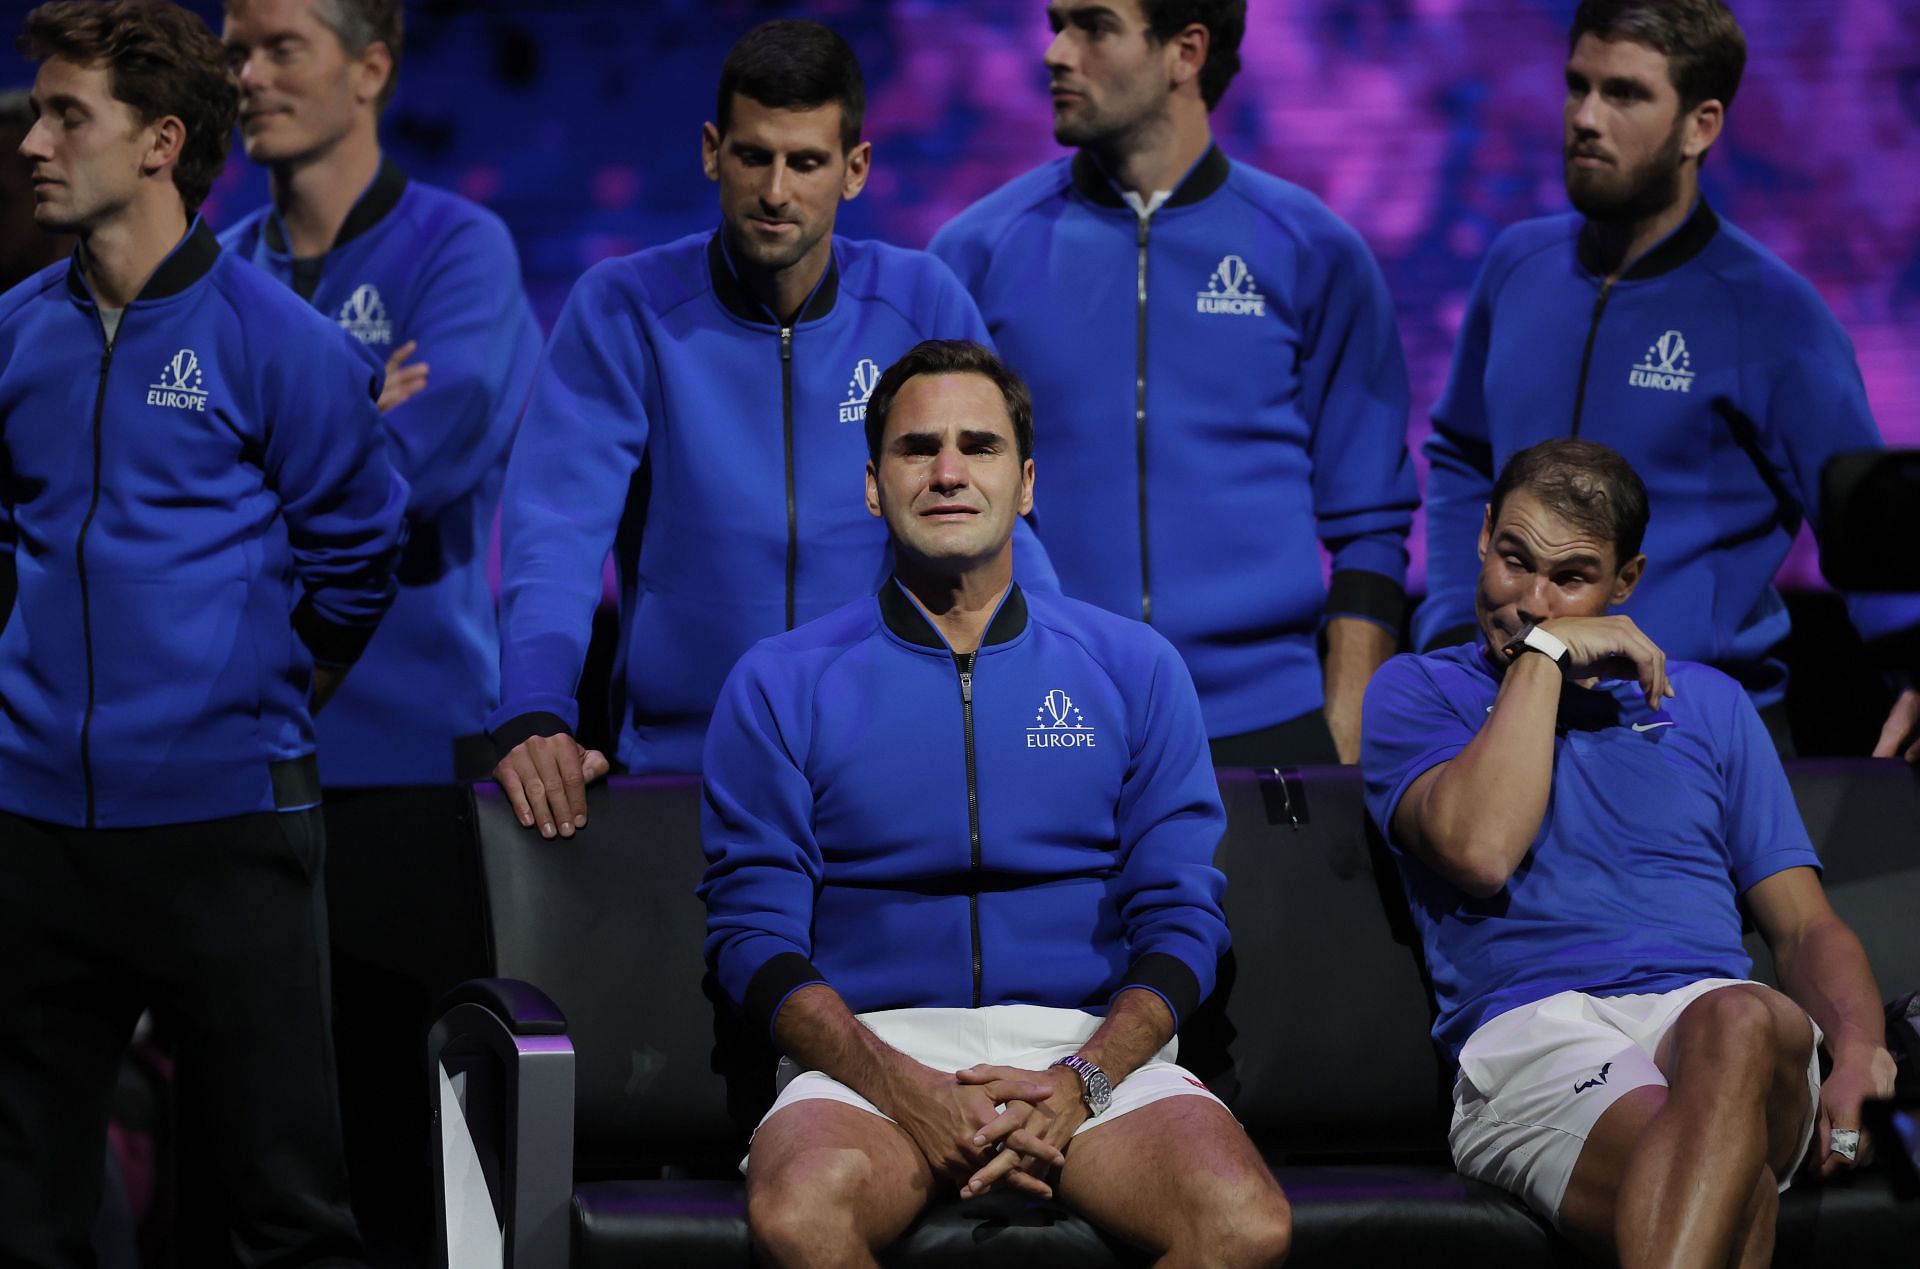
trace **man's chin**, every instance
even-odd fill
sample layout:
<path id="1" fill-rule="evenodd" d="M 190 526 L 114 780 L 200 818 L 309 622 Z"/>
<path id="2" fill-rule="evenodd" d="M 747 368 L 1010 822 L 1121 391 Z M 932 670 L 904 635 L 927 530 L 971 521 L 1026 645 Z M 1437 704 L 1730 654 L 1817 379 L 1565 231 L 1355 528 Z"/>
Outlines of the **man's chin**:
<path id="1" fill-rule="evenodd" d="M 1097 124 L 1076 113 L 1056 111 L 1053 123 L 1053 131 L 1056 142 L 1060 145 L 1079 148 L 1096 142 L 1103 138 L 1104 132 Z"/>
<path id="2" fill-rule="evenodd" d="M 42 204 L 34 208 L 32 214 L 36 227 L 46 233 L 67 234 L 77 232 L 82 226 L 81 222 L 71 214 L 54 205 Z"/>
<path id="3" fill-rule="evenodd" d="M 813 241 L 799 241 L 781 244 L 766 244 L 736 230 L 729 233 L 729 247 L 736 258 L 754 268 L 768 272 L 777 272 L 796 266 L 814 246 Z"/>
<path id="4" fill-rule="evenodd" d="M 1620 214 L 1627 201 L 1615 182 L 1606 181 L 1599 173 L 1569 167 L 1565 174 L 1565 187 L 1570 204 L 1584 216 L 1590 219 L 1610 219 Z"/>

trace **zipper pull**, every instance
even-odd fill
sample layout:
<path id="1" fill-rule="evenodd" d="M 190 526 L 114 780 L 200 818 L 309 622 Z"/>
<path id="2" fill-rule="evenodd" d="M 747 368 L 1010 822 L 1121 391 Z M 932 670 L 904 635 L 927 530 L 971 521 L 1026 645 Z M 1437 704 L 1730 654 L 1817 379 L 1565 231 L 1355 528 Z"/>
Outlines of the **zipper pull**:
<path id="1" fill-rule="evenodd" d="M 971 671 L 961 671 L 960 676 L 963 704 L 972 704 L 972 682 L 973 676 Z"/>
<path id="2" fill-rule="evenodd" d="M 793 332 L 791 327 L 782 327 L 780 332 L 781 358 L 783 362 L 790 361 L 792 356 L 792 336 Z"/>

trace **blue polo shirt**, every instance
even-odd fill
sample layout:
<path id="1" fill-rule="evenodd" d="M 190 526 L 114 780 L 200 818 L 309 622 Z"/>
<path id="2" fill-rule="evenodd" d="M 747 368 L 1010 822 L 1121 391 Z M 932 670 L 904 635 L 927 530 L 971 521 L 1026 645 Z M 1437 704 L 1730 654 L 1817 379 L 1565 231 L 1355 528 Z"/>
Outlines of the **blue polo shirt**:
<path id="1" fill-rule="evenodd" d="M 1604 996 L 1667 991 L 1710 977 L 1749 977 L 1737 899 L 1754 884 L 1789 867 L 1819 866 L 1776 752 L 1748 696 L 1734 680 L 1708 666 L 1668 662 L 1675 698 L 1651 712 L 1637 683 L 1621 681 L 1564 689 L 1555 736 L 1552 788 L 1539 834 L 1504 889 L 1482 900 L 1461 892 L 1392 840 L 1390 825 L 1399 800 L 1418 776 L 1461 753 L 1483 724 L 1499 691 L 1500 673 L 1478 643 L 1392 658 L 1371 680 L 1365 701 L 1362 758 L 1368 809 L 1394 851 L 1440 1007 L 1433 1034 L 1453 1059 L 1478 1026 L 1500 1013 L 1569 989 Z"/>

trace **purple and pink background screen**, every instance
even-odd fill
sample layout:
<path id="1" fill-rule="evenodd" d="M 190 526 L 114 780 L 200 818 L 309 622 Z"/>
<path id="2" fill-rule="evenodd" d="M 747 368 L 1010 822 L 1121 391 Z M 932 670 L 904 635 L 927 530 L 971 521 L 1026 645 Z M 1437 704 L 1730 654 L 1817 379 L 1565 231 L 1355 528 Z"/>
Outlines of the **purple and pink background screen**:
<path id="1" fill-rule="evenodd" d="M 413 0 L 399 92 L 383 124 L 387 148 L 415 177 L 461 191 L 495 209 L 515 233 L 536 311 L 550 325 L 574 279 L 593 262 L 715 224 L 715 196 L 698 167 L 699 125 L 711 116 L 718 70 L 730 43 L 753 23 L 772 16 L 817 16 L 849 38 L 866 71 L 875 172 L 863 196 L 841 212 L 840 231 L 920 247 L 948 217 L 1010 177 L 1061 152 L 1051 137 L 1042 52 L 1048 39 L 1043 0 L 822 0 L 783 6 L 732 0 L 552 0 L 547 4 Z M 1425 439 L 1426 411 L 1441 390 L 1465 297 L 1489 240 L 1514 221 L 1564 209 L 1558 145 L 1570 0 L 1254 0 L 1238 76 L 1212 120 L 1225 152 L 1311 189 L 1366 237 L 1391 284 L 1414 386 L 1409 442 Z M 1907 0 L 1742 0 L 1733 4 L 1750 41 L 1747 75 L 1704 177 L 1710 200 L 1815 284 L 1855 342 L 1875 414 L 1890 444 L 1920 445 L 1920 5 Z M 237 150 L 206 208 L 217 226 L 265 199 L 265 179 Z M 1805 533 L 1781 580 L 1817 586 L 1817 566 Z M 1415 526 L 1413 590 L 1423 590 L 1424 537 Z M 219 0 L 191 0 L 217 26 Z"/>

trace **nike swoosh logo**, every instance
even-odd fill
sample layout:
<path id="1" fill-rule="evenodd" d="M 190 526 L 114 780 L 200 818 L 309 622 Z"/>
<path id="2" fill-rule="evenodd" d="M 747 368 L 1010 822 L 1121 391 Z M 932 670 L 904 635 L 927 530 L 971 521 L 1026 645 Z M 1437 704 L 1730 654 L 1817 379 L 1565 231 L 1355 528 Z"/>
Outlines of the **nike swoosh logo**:
<path id="1" fill-rule="evenodd" d="M 1631 729 L 1637 732 L 1646 732 L 1661 727 L 1668 727 L 1676 725 L 1673 721 L 1664 721 L 1645 724 L 1633 724 Z"/>

